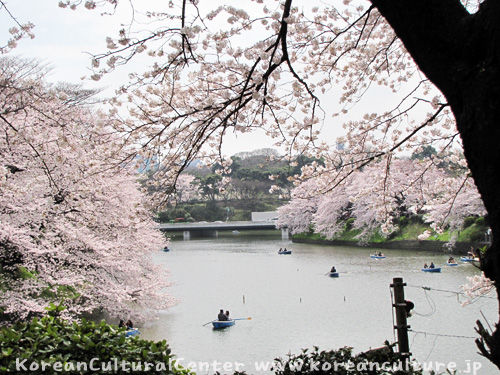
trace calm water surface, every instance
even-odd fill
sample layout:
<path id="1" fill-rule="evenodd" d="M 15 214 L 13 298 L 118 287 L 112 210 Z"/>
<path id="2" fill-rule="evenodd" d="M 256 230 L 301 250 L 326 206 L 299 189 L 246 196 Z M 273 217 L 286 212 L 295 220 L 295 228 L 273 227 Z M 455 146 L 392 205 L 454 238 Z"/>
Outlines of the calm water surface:
<path id="1" fill-rule="evenodd" d="M 430 364 L 455 362 L 462 372 L 481 366 L 477 374 L 496 374 L 499 370 L 478 354 L 474 342 L 475 320 L 487 318 L 490 324 L 497 321 L 497 304 L 493 295 L 466 307 L 461 307 L 462 297 L 456 296 L 467 277 L 478 274 L 478 270 L 468 263 L 454 267 L 445 267 L 447 255 L 436 253 L 421 253 L 393 250 L 384 250 L 387 259 L 377 260 L 368 257 L 373 250 L 358 248 L 295 244 L 277 237 L 236 235 L 216 238 L 173 241 L 171 253 L 158 252 L 155 260 L 170 270 L 171 281 L 175 283 L 169 293 L 179 299 L 179 303 L 167 311 L 161 312 L 159 320 L 145 324 L 141 329 L 143 338 L 154 340 L 166 339 L 183 366 L 193 361 L 198 374 L 213 373 L 215 362 L 222 373 L 233 373 L 238 362 L 241 369 L 250 374 L 271 372 L 256 367 L 255 362 L 272 362 L 274 358 L 284 357 L 289 353 L 299 354 L 302 349 L 318 346 L 322 351 L 347 346 L 353 347 L 355 353 L 382 346 L 385 340 L 394 341 L 390 283 L 394 277 L 402 277 L 407 284 L 405 297 L 415 303 L 414 315 L 408 319 L 413 331 L 409 334 L 411 351 L 416 360 Z M 212 330 L 212 324 L 202 325 L 216 318 L 220 308 L 230 311 L 232 318 L 252 318 L 248 320 L 237 321 L 235 326 L 222 330 Z M 432 262 L 443 267 L 442 273 L 426 273 L 419 271 L 423 264 Z M 339 278 L 324 276 L 334 264 L 341 274 Z M 276 252 L 281 246 L 293 250 L 292 255 L 280 255 Z M 228 366 L 228 372 L 221 368 L 222 364 Z M 210 370 L 199 367 L 211 365 Z"/>

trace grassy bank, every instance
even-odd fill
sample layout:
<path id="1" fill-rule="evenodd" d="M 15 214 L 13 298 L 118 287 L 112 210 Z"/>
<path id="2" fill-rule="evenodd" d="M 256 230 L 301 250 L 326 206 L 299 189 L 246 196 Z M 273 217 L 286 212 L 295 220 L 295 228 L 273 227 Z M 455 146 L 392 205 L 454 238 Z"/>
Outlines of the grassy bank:
<path id="1" fill-rule="evenodd" d="M 485 234 L 488 228 L 484 217 L 469 217 L 464 220 L 464 226 L 459 230 L 451 231 L 448 229 L 440 234 L 436 233 L 428 224 L 422 222 L 421 218 L 413 218 L 410 220 L 404 217 L 397 223 L 399 229 L 387 237 L 383 236 L 381 232 L 377 231 L 365 241 L 375 243 L 383 243 L 399 241 L 417 241 L 420 234 L 427 230 L 431 231 L 431 236 L 425 240 L 429 241 L 448 242 L 451 240 L 468 243 L 483 242 L 485 239 Z M 352 228 L 353 219 L 348 219 L 344 225 L 344 230 L 332 239 L 328 240 L 359 242 L 359 236 L 362 230 Z M 293 235 L 292 239 L 308 239 L 318 241 L 327 241 L 327 237 L 311 231 Z"/>

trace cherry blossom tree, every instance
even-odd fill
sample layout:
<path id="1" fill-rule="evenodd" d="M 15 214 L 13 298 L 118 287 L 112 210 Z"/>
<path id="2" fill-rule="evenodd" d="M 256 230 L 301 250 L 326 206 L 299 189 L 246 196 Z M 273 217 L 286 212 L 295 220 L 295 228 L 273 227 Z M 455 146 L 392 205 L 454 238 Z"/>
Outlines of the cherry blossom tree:
<path id="1" fill-rule="evenodd" d="M 444 228 L 454 231 L 461 228 L 467 216 L 482 216 L 486 213 L 478 192 L 467 176 L 453 174 L 453 168 L 438 168 L 434 163 L 417 160 L 397 159 L 388 164 L 384 162 L 375 162 L 352 174 L 334 189 L 326 194 L 318 194 L 324 190 L 316 181 L 309 180 L 301 184 L 294 190 L 292 200 L 280 210 L 279 226 L 294 228 L 294 232 L 311 229 L 331 240 L 344 229 L 345 222 L 349 217 L 354 219 L 353 228 L 361 230 L 358 238 L 362 243 L 376 232 L 386 237 L 398 229 L 396 224 L 401 216 L 420 214 L 440 233 Z M 313 202 L 307 212 L 302 206 L 307 199 Z M 302 225 L 296 228 L 297 212 L 302 212 L 297 216 L 302 218 Z M 424 234 L 428 237 L 432 232 Z M 305 211 L 308 215 L 304 216 Z"/>
<path id="2" fill-rule="evenodd" d="M 493 244 L 481 260 L 481 267 L 487 277 L 494 281 L 500 277 L 500 196 L 496 190 L 496 172 L 500 166 L 499 131 L 500 107 L 498 39 L 500 3 L 493 0 L 369 0 L 297 4 L 292 0 L 259 0 L 241 4 L 242 9 L 216 1 L 174 0 L 162 4 L 156 9 L 141 9 L 142 2 L 133 2 L 133 23 L 107 39 L 108 50 L 93 57 L 94 80 L 143 54 L 152 56 L 151 70 L 131 74 L 131 83 L 120 89 L 121 97 L 114 99 L 115 113 L 129 107 L 131 117 L 115 123 L 115 129 L 125 139 L 138 144 L 145 159 L 160 155 L 164 166 L 156 177 L 167 185 L 196 157 L 221 157 L 220 146 L 226 134 L 232 131 L 242 133 L 261 128 L 291 155 L 301 152 L 325 161 L 322 167 L 304 168 L 302 179 L 314 177 L 327 192 L 340 185 L 356 171 L 379 159 L 391 162 L 396 152 L 433 145 L 441 156 L 453 148 L 462 146 L 470 173 L 486 208 L 493 233 Z M 108 7 L 111 14 L 116 6 L 132 3 L 115 0 L 62 0 L 59 6 L 74 8 L 83 3 L 86 8 Z M 489 352 L 488 358 L 500 367 L 500 329 L 482 344 L 483 353 Z M 321 138 L 322 125 L 332 125 L 334 121 L 345 126 L 344 137 L 327 142 Z M 363 116 L 355 116 L 367 95 L 376 99 L 388 93 L 395 94 Z M 334 148 L 334 144 L 345 144 L 345 148 Z M 203 145 L 212 147 L 215 151 L 208 151 Z"/>
<path id="3" fill-rule="evenodd" d="M 13 26 L 8 29 L 10 35 L 9 39 L 6 41 L 4 45 L 0 45 L 0 55 L 5 54 L 13 50 L 17 45 L 20 40 L 25 38 L 29 38 L 33 39 L 34 35 L 33 31 L 34 25 L 30 22 L 20 23 L 15 17 L 9 10 L 3 0 L 0 0 L 0 12 L 6 12 L 9 16 L 13 22 Z"/>
<path id="4" fill-rule="evenodd" d="M 482 297 L 488 294 L 495 289 L 494 283 L 489 279 L 485 277 L 484 272 L 479 275 L 468 277 L 468 283 L 462 285 L 463 292 L 467 298 L 466 300 L 462 302 L 463 306 L 473 303 Z"/>
<path id="5" fill-rule="evenodd" d="M 306 181 L 292 191 L 292 200 L 286 205 L 278 208 L 279 218 L 276 222 L 276 227 L 287 227 L 290 233 L 293 234 L 309 231 L 312 221 L 314 213 L 316 212 L 319 198 L 316 184 L 312 181 Z"/>
<path id="6" fill-rule="evenodd" d="M 201 191 L 199 186 L 195 180 L 195 176 L 186 173 L 178 176 L 175 186 L 175 190 L 172 192 L 166 192 L 170 194 L 168 194 L 167 203 L 173 205 L 184 202 L 187 202 L 201 198 Z M 146 186 L 156 185 L 157 181 L 153 180 L 146 181 Z"/>
<path id="7" fill-rule="evenodd" d="M 83 312 L 106 311 L 115 316 L 137 319 L 152 315 L 153 310 L 166 308 L 173 302 L 163 290 L 168 284 L 165 271 L 152 261 L 151 255 L 166 244 L 161 232 L 154 230 L 154 223 L 139 190 L 134 168 L 121 164 L 121 144 L 109 130 L 109 119 L 93 112 L 83 103 L 76 104 L 68 94 L 44 83 L 45 69 L 33 61 L 4 58 L 0 60 L 0 272 L 2 291 L 0 302 L 3 320 L 25 319 L 42 313 L 51 302 L 62 302 L 69 308 L 65 311 L 70 319 L 78 318 Z"/>

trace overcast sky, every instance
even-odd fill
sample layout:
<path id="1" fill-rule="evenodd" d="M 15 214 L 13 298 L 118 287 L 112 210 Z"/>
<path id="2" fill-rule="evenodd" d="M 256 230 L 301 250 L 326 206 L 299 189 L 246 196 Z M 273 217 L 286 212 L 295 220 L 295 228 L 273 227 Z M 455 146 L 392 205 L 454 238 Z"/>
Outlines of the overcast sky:
<path id="1" fill-rule="evenodd" d="M 106 51 L 105 36 L 115 36 L 120 28 L 120 21 L 124 23 L 130 19 L 130 11 L 127 7 L 128 2 L 122 2 L 123 6 L 118 8 L 120 13 L 114 16 L 100 16 L 101 10 L 90 11 L 81 6 L 75 11 L 58 7 L 59 0 L 1 0 L 6 4 L 10 11 L 21 24 L 29 21 L 36 25 L 34 31 L 36 36 L 34 40 L 23 39 L 10 55 L 39 58 L 44 62 L 51 65 L 53 69 L 47 80 L 54 82 L 63 81 L 74 83 L 84 83 L 87 88 L 105 88 L 104 95 L 109 96 L 113 95 L 114 89 L 127 80 L 127 73 L 131 71 L 140 71 L 145 70 L 145 65 L 153 60 L 143 56 L 141 65 L 136 61 L 128 64 L 97 82 L 88 79 L 82 81 L 81 77 L 90 75 L 90 53 L 97 53 Z M 228 156 L 243 151 L 251 151 L 259 148 L 272 147 L 272 141 L 265 136 L 263 132 L 258 132 L 229 138 L 224 144 L 224 151 Z M 3 45 L 9 37 L 8 29 L 15 25 L 4 9 L 0 9 L 0 40 Z M 334 126 L 328 124 L 325 135 L 332 143 L 340 132 L 341 127 L 337 118 Z M 150 3 L 155 7 L 169 3 L 165 0 L 141 0 L 141 6 Z M 384 100 L 378 96 L 377 101 Z M 326 122 L 332 122 L 327 117 Z"/>
<path id="2" fill-rule="evenodd" d="M 17 48 L 9 54 L 12 55 L 39 59 L 53 67 L 52 71 L 47 79 L 52 82 L 64 81 L 74 83 L 82 83 L 89 88 L 105 88 L 103 95 L 109 96 L 113 95 L 115 89 L 127 79 L 128 72 L 135 70 L 140 71 L 144 69 L 137 62 L 121 68 L 97 82 L 87 79 L 82 81 L 81 77 L 90 76 L 90 52 L 96 53 L 106 51 L 106 45 L 105 40 L 106 36 L 115 36 L 120 27 L 119 21 L 127 20 L 130 14 L 126 7 L 119 8 L 122 13 L 115 16 L 100 16 L 99 10 L 90 11 L 81 6 L 75 11 L 58 7 L 59 0 L 2 0 L 21 24 L 28 22 L 35 24 L 35 40 L 24 39 L 19 42 Z M 251 151 L 259 148 L 270 147 L 273 143 L 260 133 L 236 137 L 230 137 L 224 145 L 224 151 L 228 156 L 243 151 Z M 1 43 L 5 44 L 9 37 L 8 29 L 16 25 L 4 9 L 0 9 L 0 29 Z M 165 0 L 152 0 L 161 3 Z"/>

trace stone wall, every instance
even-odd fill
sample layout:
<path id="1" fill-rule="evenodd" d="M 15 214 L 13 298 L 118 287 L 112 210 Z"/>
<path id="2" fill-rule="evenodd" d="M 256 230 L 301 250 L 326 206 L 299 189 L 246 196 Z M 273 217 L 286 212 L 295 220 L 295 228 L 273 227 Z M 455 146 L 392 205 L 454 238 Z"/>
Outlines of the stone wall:
<path id="1" fill-rule="evenodd" d="M 451 249 L 448 247 L 446 242 L 432 241 L 393 241 L 382 243 L 368 243 L 361 245 L 357 242 L 353 241 L 318 240 L 300 238 L 292 238 L 292 242 L 297 243 L 303 243 L 320 244 L 332 246 L 345 246 L 364 247 L 378 249 L 399 249 L 415 251 L 423 251 L 442 252 L 465 255 L 472 249 L 481 248 L 490 244 L 485 242 L 478 243 L 462 242 L 458 243 Z"/>

